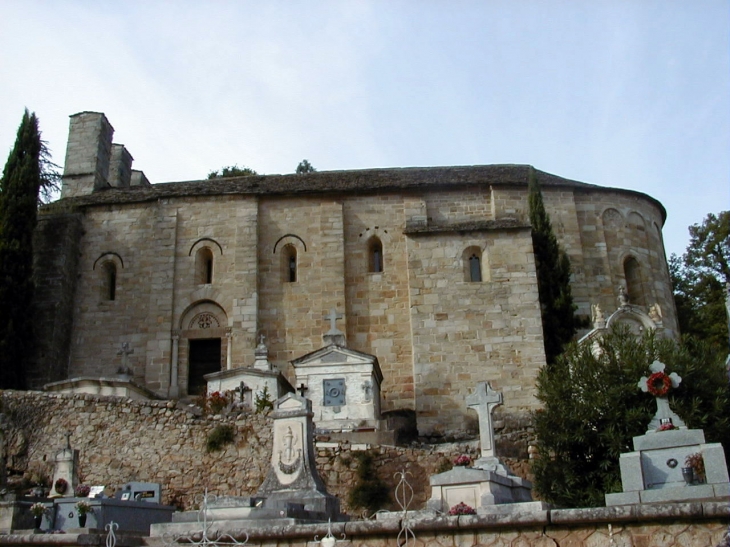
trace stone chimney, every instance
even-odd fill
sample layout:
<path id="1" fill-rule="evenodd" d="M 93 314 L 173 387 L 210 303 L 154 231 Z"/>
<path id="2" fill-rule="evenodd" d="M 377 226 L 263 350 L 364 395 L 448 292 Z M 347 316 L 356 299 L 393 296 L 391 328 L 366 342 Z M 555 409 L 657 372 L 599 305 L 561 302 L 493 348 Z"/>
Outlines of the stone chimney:
<path id="1" fill-rule="evenodd" d="M 108 183 L 113 187 L 118 188 L 129 188 L 132 174 L 132 166 L 133 158 L 124 145 L 118 144 L 112 144 Z"/>
<path id="2" fill-rule="evenodd" d="M 72 197 L 90 194 L 97 190 L 109 187 L 109 171 L 112 147 L 113 128 L 103 113 L 91 112 L 82 112 L 70 116 L 69 137 L 67 147 L 61 194 L 61 198 Z"/>

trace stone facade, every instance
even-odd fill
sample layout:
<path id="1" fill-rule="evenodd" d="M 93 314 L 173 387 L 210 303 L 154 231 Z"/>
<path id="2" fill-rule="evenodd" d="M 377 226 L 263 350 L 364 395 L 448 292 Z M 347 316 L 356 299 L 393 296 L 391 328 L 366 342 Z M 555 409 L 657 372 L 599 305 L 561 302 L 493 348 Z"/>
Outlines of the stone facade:
<path id="1" fill-rule="evenodd" d="M 338 323 L 351 349 L 376 356 L 382 370 L 382 411 L 415 410 L 421 435 L 458 436 L 474 424 L 462 402 L 476 381 L 488 381 L 503 394 L 507 412 L 526 412 L 536 407 L 534 379 L 545 359 L 527 203 L 528 166 L 490 166 L 367 170 L 245 177 L 221 180 L 147 185 L 128 175 L 131 155 L 111 145 L 111 127 L 103 114 L 85 112 L 72 116 L 62 200 L 42 210 L 40 223 L 63 223 L 71 210 L 80 221 L 83 234 L 53 248 L 42 247 L 41 254 L 77 252 L 76 280 L 48 311 L 73 317 L 73 327 L 57 341 L 58 351 L 36 355 L 32 378 L 56 380 L 79 376 L 109 376 L 120 366 L 119 345 L 127 341 L 135 352 L 128 357 L 135 381 L 164 398 L 185 395 L 192 380 L 209 369 L 192 367 L 207 340 L 220 340 L 217 370 L 253 365 L 257 335 L 265 333 L 271 361 L 293 384 L 291 361 L 320 348 L 328 325 L 323 316 L 333 308 L 345 316 Z M 667 331 L 678 330 L 661 233 L 666 211 L 655 199 L 637 192 L 595 186 L 536 171 L 557 237 L 572 259 L 572 290 L 580 314 L 590 317 L 590 305 L 597 303 L 608 313 L 616 308 L 617 286 L 627 284 L 632 303 L 643 306 L 659 303 Z M 39 286 L 62 275 L 60 266 L 40 276 Z M 470 259 L 479 260 L 481 281 L 471 281 Z"/>

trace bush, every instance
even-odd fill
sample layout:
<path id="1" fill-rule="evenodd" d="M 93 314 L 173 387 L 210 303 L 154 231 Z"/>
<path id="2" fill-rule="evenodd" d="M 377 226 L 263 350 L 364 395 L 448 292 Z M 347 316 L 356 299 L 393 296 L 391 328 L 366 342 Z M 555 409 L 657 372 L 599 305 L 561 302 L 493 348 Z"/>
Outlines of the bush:
<path id="1" fill-rule="evenodd" d="M 655 398 L 637 388 L 640 377 L 649 375 L 649 366 L 655 359 L 664 362 L 667 373 L 675 372 L 683 378 L 680 386 L 669 393 L 670 406 L 686 423 L 689 428 L 703 428 L 708 442 L 723 442 L 727 456 L 730 440 L 730 390 L 722 357 L 709 346 L 690 339 L 678 343 L 671 340 L 657 340 L 650 332 L 640 339 L 625 329 L 613 331 L 600 342 L 601 356 L 595 357 L 589 344 L 581 346 L 573 345 L 553 364 L 541 369 L 537 380 L 538 398 L 545 407 L 532 415 L 537 438 L 538 458 L 533 461 L 534 485 L 542 500 L 561 506 L 572 507 L 600 506 L 605 504 L 604 493 L 621 491 L 619 454 L 633 451 L 632 437 L 644 434 L 656 410 Z"/>
<path id="2" fill-rule="evenodd" d="M 206 451 L 209 453 L 221 450 L 225 445 L 231 444 L 234 440 L 235 432 L 233 425 L 222 424 L 215 427 L 212 432 L 208 435 L 206 447 Z"/>
<path id="3" fill-rule="evenodd" d="M 348 503 L 353 508 L 363 508 L 372 513 L 388 504 L 389 500 L 389 489 L 381 479 L 376 474 L 374 463 L 374 455 L 368 451 L 356 452 L 352 455 L 358 462 L 358 467 L 356 473 L 357 477 L 357 481 L 355 485 L 348 495 Z"/>

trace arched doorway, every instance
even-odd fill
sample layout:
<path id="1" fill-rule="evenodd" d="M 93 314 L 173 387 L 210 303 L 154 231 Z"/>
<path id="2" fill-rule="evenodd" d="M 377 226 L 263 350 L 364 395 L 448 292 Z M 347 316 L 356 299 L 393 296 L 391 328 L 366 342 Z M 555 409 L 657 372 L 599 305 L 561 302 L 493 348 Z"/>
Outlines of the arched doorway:
<path id="1" fill-rule="evenodd" d="M 180 335 L 179 362 L 184 365 L 180 367 L 180 384 L 186 387 L 187 395 L 199 395 L 205 393 L 206 387 L 205 375 L 223 370 L 227 357 L 226 353 L 227 317 L 223 309 L 213 301 L 198 302 L 192 306 L 184 313 L 180 326 Z"/>

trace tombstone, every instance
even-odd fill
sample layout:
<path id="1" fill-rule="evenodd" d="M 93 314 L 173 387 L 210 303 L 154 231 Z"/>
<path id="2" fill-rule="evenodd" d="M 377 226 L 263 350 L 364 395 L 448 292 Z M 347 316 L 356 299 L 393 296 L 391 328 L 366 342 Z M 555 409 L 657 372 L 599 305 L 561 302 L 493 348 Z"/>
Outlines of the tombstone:
<path id="1" fill-rule="evenodd" d="M 75 497 L 75 489 L 78 483 L 79 451 L 71 448 L 70 442 L 71 432 L 65 433 L 66 441 L 66 446 L 56 453 L 55 458 L 55 465 L 51 497 Z M 66 485 L 64 491 L 59 491 L 59 480 L 65 481 Z"/>
<path id="2" fill-rule="evenodd" d="M 264 499 L 263 507 L 284 510 L 292 504 L 300 505 L 315 518 L 338 520 L 340 516 L 338 499 L 328 493 L 316 469 L 313 445 L 314 427 L 311 401 L 298 395 L 290 393 L 276 401 L 271 415 L 274 421 L 274 436 L 270 470 L 255 497 Z"/>
<path id="3" fill-rule="evenodd" d="M 205 495 L 205 521 L 214 524 L 216 530 L 243 530 L 253 526 L 265 526 L 278 527 L 303 523 L 347 520 L 347 516 L 340 513 L 338 499 L 328 493 L 316 469 L 313 442 L 314 429 L 312 419 L 311 401 L 292 392 L 275 401 L 271 415 L 273 419 L 273 445 L 269 471 L 254 497 L 223 496 L 219 497 Z M 151 525 L 150 537 L 178 537 L 195 538 L 201 531 L 200 511 L 187 511 L 173 515 L 172 523 Z"/>
<path id="4" fill-rule="evenodd" d="M 268 349 L 265 343 L 265 338 L 263 334 L 259 338 L 259 342 L 255 349 L 255 358 L 252 366 L 234 368 L 208 374 L 203 377 L 207 383 L 207 393 L 233 391 L 236 395 L 236 400 L 249 408 L 253 408 L 256 396 L 261 396 L 265 389 L 274 400 L 285 394 L 293 391 L 291 384 L 279 371 L 275 370 L 268 358 Z"/>
<path id="5" fill-rule="evenodd" d="M 545 510 L 542 502 L 532 502 L 531 485 L 528 481 L 513 475 L 495 454 L 495 449 L 492 413 L 495 407 L 503 403 L 502 394 L 494 391 L 488 382 L 479 382 L 473 394 L 466 397 L 467 407 L 477 411 L 480 435 L 480 457 L 474 462 L 472 467 L 457 466 L 446 472 L 435 475 L 430 478 L 432 494 L 427 504 L 428 509 L 440 512 L 448 512 L 450 508 L 460 503 L 464 503 L 476 510 L 478 514 L 494 513 L 496 506 L 509 505 L 508 512 Z M 502 508 L 496 512 L 505 512 Z"/>
<path id="6" fill-rule="evenodd" d="M 157 483 L 137 482 L 129 482 L 122 486 L 120 490 L 115 493 L 114 499 L 133 501 L 141 501 L 151 503 L 161 503 L 161 485 Z"/>
<path id="7" fill-rule="evenodd" d="M 718 443 L 706 443 L 703 430 L 689 429 L 671 409 L 667 397 L 668 393 L 680 385 L 681 379 L 676 373 L 666 374 L 664 364 L 655 360 L 650 367 L 652 374 L 640 380 L 637 386 L 645 392 L 649 392 L 656 397 L 657 411 L 651 421 L 645 434 L 633 438 L 633 452 L 621 454 L 619 460 L 623 492 L 605 494 L 606 506 L 649 503 L 730 499 L 730 481 L 723 446 Z M 705 475 L 704 482 L 696 480 L 694 475 L 685 464 L 690 455 L 696 455 L 704 461 Z"/>

